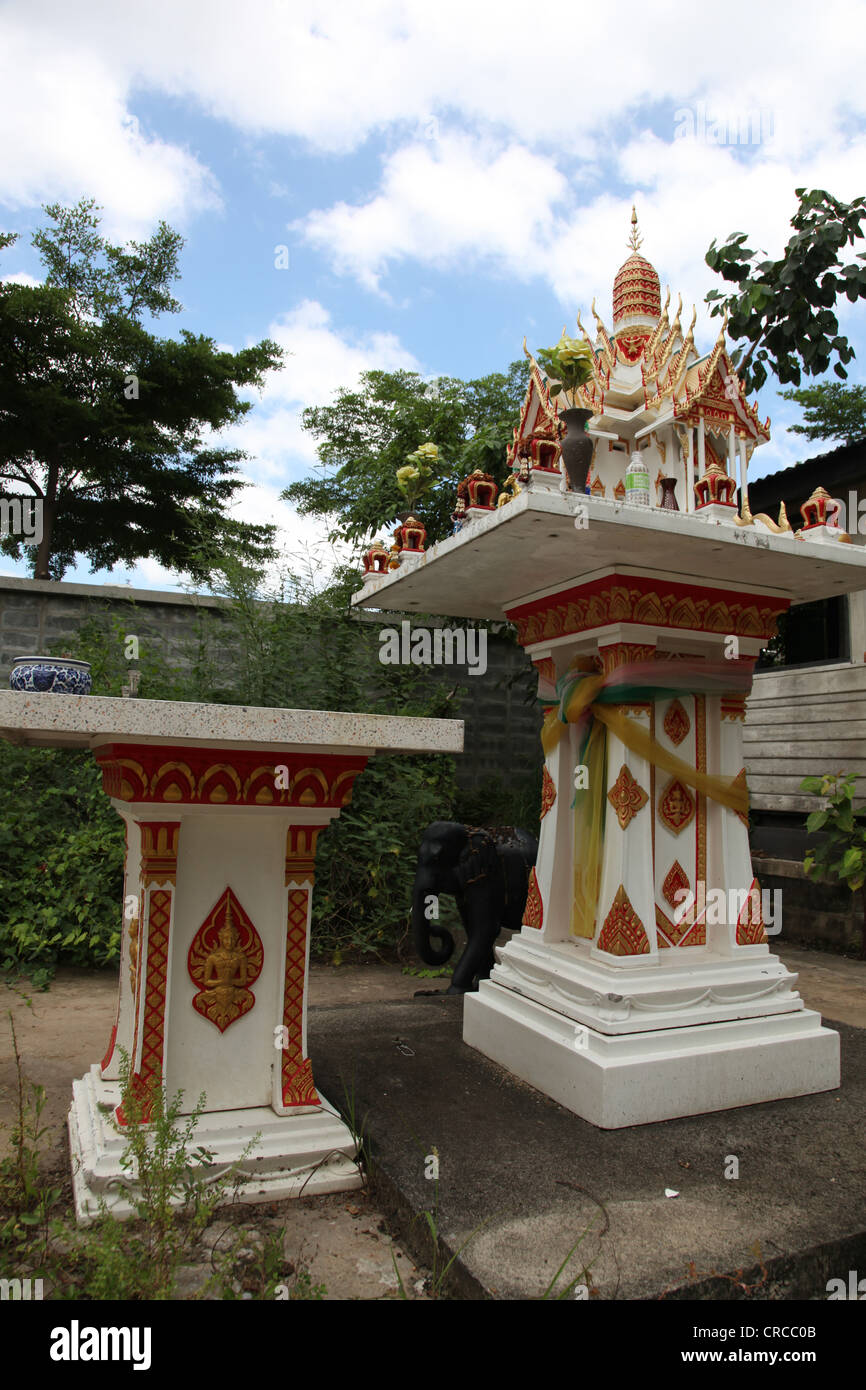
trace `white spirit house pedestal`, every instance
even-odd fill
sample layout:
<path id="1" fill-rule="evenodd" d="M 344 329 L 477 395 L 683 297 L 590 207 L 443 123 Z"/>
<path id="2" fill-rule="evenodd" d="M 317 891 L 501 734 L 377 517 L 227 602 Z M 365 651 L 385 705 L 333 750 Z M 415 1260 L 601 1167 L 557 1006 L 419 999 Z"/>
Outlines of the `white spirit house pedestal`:
<path id="1" fill-rule="evenodd" d="M 461 752 L 464 726 L 458 721 L 6 692 L 0 695 L 0 735 L 18 744 L 89 748 L 102 769 L 104 788 L 125 824 L 124 917 L 117 1017 L 104 1057 L 75 1087 L 69 1125 L 78 1219 L 93 1219 L 100 1196 L 118 1216 L 129 1215 L 128 1176 L 119 1164 L 125 1145 L 119 1081 L 121 1048 L 129 1055 L 134 1084 L 143 1099 L 159 1076 L 169 1097 L 181 1089 L 187 1114 L 204 1091 L 207 1106 L 194 1132 L 194 1146 L 214 1151 L 214 1177 L 237 1162 L 252 1180 L 243 1188 L 243 1201 L 254 1201 L 358 1186 L 354 1138 L 335 1110 L 316 1089 L 305 1039 L 310 922 L 317 839 L 351 799 L 354 781 L 375 751 Z"/>
<path id="2" fill-rule="evenodd" d="M 746 817 L 657 766 L 659 746 L 698 773 L 745 787 L 741 732 L 751 668 L 790 603 L 866 588 L 866 553 L 851 544 L 817 545 L 684 513 L 532 490 L 429 550 L 421 567 L 368 582 L 354 602 L 376 608 L 512 621 L 539 675 L 539 694 L 548 709 L 557 704 L 556 684 L 566 673 L 589 672 L 610 678 L 620 668 L 648 669 L 661 689 L 666 671 L 720 668 L 734 651 L 742 678 L 729 689 L 625 700 L 615 708 L 654 742 L 655 763 L 606 730 L 605 828 L 599 882 L 583 932 L 576 934 L 576 880 L 588 848 L 575 824 L 575 775 L 579 757 L 576 728 L 566 724 L 545 763 L 540 844 L 521 931 L 501 950 L 490 978 L 465 1000 L 464 1041 L 597 1126 L 614 1128 L 817 1092 L 839 1085 L 839 1036 L 802 1004 L 793 975 L 773 952 L 755 896 Z M 694 910 L 678 921 L 678 890 L 697 895 Z M 713 891 L 726 905 L 720 914 L 706 905 Z"/>

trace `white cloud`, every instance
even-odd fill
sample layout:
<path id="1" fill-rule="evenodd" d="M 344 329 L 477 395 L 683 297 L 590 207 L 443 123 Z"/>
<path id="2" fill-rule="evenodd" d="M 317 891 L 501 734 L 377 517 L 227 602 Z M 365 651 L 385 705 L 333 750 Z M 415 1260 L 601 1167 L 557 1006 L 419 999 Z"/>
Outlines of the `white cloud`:
<path id="1" fill-rule="evenodd" d="M 536 14 L 521 0 L 468 4 L 463 0 L 331 0 L 326 8 L 316 0 L 277 5 L 271 0 L 186 0 L 151 0 L 146 10 L 94 0 L 7 1 L 2 24 L 13 84 L 5 93 L 26 142 L 30 125 L 46 124 L 70 147 L 86 132 L 103 141 L 139 89 L 193 101 L 207 113 L 249 133 L 297 136 L 320 150 L 353 150 L 371 134 L 399 122 L 419 137 L 434 121 L 456 115 L 473 125 L 493 126 L 525 142 L 546 142 L 581 161 L 593 157 L 609 143 L 614 122 L 642 108 L 660 111 L 704 98 L 717 111 L 772 110 L 782 148 L 825 147 L 838 132 L 841 112 L 862 113 L 866 33 L 853 0 L 823 0 L 820 12 L 782 0 L 765 0 L 761 7 L 735 0 L 716 16 L 691 16 L 671 0 L 620 0 L 619 5 L 578 14 L 571 0 L 551 0 Z M 808 54 L 808 96 L 795 76 L 801 72 Z M 63 112 L 70 130 L 56 125 Z"/>
<path id="2" fill-rule="evenodd" d="M 75 201 L 83 195 L 93 196 L 106 209 L 105 232 L 127 238 L 150 230 L 157 217 L 180 222 L 196 211 L 220 206 L 213 176 L 191 152 L 142 131 L 129 110 L 123 76 L 102 55 L 89 49 L 78 35 L 36 25 L 7 11 L 0 19 L 0 146 L 0 198 L 11 207 L 27 207 L 47 201 Z"/>
<path id="3" fill-rule="evenodd" d="M 325 212 L 315 212 L 295 227 L 314 245 L 330 253 L 338 270 L 354 272 L 362 283 L 373 289 L 389 262 L 410 257 L 435 265 L 468 267 L 481 258 L 497 262 L 510 271 L 517 271 L 528 261 L 537 259 L 533 244 L 542 240 L 544 228 L 567 189 L 566 180 L 549 158 L 539 156 L 516 144 L 498 150 L 490 140 L 479 140 L 451 132 L 434 141 L 405 146 L 386 160 L 379 191 L 372 200 L 354 207 L 341 202 Z"/>
<path id="4" fill-rule="evenodd" d="M 157 216 L 181 220 L 218 202 L 213 177 L 194 153 L 134 125 L 137 94 L 157 93 L 188 103 L 250 136 L 298 137 L 317 150 L 348 152 L 382 131 L 391 143 L 378 188 L 312 212 L 303 222 L 305 234 L 340 269 L 380 292 L 387 267 L 408 259 L 447 268 L 481 262 L 523 277 L 546 274 L 568 300 L 593 293 L 588 270 L 621 250 L 622 181 L 665 210 L 663 229 L 648 255 L 677 238 L 678 260 L 693 271 L 720 220 L 755 211 L 758 221 L 782 188 L 787 203 L 794 185 L 811 173 L 843 197 L 857 190 L 863 154 L 849 132 L 866 110 L 861 74 L 866 60 L 866 31 L 851 0 L 823 0 L 819 24 L 812 8 L 768 0 L 758 7 L 736 0 L 714 19 L 686 14 L 671 0 L 629 0 L 579 17 L 570 0 L 552 0 L 536 15 L 520 0 L 467 5 L 464 0 L 329 0 L 276 5 L 272 0 L 152 0 L 145 11 L 88 0 L 70 6 L 65 0 L 10 0 L 0 18 L 1 197 L 18 206 L 92 191 L 107 208 L 109 230 L 150 227 Z M 699 120 L 747 124 L 750 116 L 770 138 L 757 149 L 715 148 L 674 139 L 686 108 Z M 808 53 L 807 96 L 794 75 L 802 71 Z M 602 180 L 621 195 L 601 194 Z"/>
<path id="5" fill-rule="evenodd" d="M 145 10 L 93 0 L 7 0 L 0 15 L 0 199 L 17 208 L 92 192 L 106 208 L 106 232 L 136 235 L 162 215 L 174 223 L 220 205 L 215 180 L 200 156 L 160 131 L 140 130 L 133 117 L 139 98 L 167 97 L 240 131 L 251 145 L 261 136 L 285 136 L 318 151 L 351 152 L 375 134 L 386 146 L 378 180 L 336 198 L 301 218 L 302 233 L 336 269 L 382 294 L 390 268 L 408 264 L 489 272 L 549 283 L 570 315 L 597 295 L 599 311 L 609 320 L 612 277 L 624 257 L 630 203 L 637 198 L 647 254 L 689 309 L 715 280 L 702 261 L 709 240 L 740 228 L 776 255 L 787 238 L 796 185 L 824 186 L 845 199 L 861 192 L 864 146 L 866 31 L 853 0 L 822 0 L 821 11 L 776 0 L 757 6 L 737 0 L 713 16 L 687 13 L 671 0 L 630 0 L 579 14 L 571 0 L 552 0 L 536 14 L 521 0 L 470 4 L 462 0 L 329 0 L 276 4 L 271 0 L 151 0 Z M 299 410 L 368 365 L 416 365 L 392 335 L 355 336 L 335 330 L 321 304 L 295 308 L 271 332 L 296 352 L 243 427 L 247 446 L 258 453 L 258 484 L 275 487 L 311 461 L 313 442 L 299 428 Z M 762 144 L 721 146 L 674 138 L 685 108 L 701 119 L 759 123 Z M 716 330 L 701 311 L 697 340 L 708 346 Z M 281 178 L 271 183 L 274 198 L 287 191 Z M 842 304 L 843 332 L 852 313 Z"/>
<path id="6" fill-rule="evenodd" d="M 327 540 L 327 522 L 298 515 L 294 508 L 279 500 L 279 493 L 289 482 L 306 474 L 316 459 L 316 441 L 302 428 L 301 415 L 305 406 L 327 404 L 340 388 L 353 389 L 366 369 L 419 371 L 418 362 L 392 333 L 372 332 L 361 333 L 335 326 L 328 311 L 317 300 L 304 300 L 269 326 L 266 334 L 286 350 L 283 368 L 269 377 L 262 391 L 249 397 L 255 405 L 242 422 L 218 437 L 221 444 L 242 449 L 251 456 L 242 468 L 252 484 L 241 493 L 232 513 L 239 519 L 259 523 L 275 523 L 279 529 L 279 548 L 285 558 L 310 552 L 325 573 L 333 564 L 334 552 Z M 339 555 L 347 555 L 345 548 L 338 548 Z"/>
<path id="7" fill-rule="evenodd" d="M 19 271 L 0 277 L 0 282 L 8 284 L 15 284 L 30 287 L 38 287 L 42 282 L 26 272 Z"/>
<path id="8" fill-rule="evenodd" d="M 336 271 L 351 274 L 365 287 L 378 290 L 389 269 L 407 260 L 450 271 L 484 266 L 487 273 L 504 271 L 517 280 L 545 279 L 566 307 L 585 306 L 597 295 L 602 316 L 609 317 L 613 278 L 626 256 L 631 204 L 637 202 L 644 241 L 643 251 L 686 304 L 701 303 L 707 290 L 719 282 L 703 261 L 710 242 L 747 229 L 753 247 L 778 256 L 790 236 L 796 186 L 828 187 L 838 196 L 851 199 L 859 192 L 866 143 L 862 135 L 828 151 L 810 152 L 795 160 L 780 154 L 771 139 L 744 158 L 742 145 L 712 145 L 693 138 L 665 140 L 645 129 L 610 153 L 608 182 L 628 190 L 618 197 L 606 191 L 577 197 L 552 159 L 516 145 L 495 146 L 490 138 L 450 134 L 429 147 L 414 143 L 386 157 L 375 196 L 352 205 L 342 201 L 309 214 L 297 227 L 304 237 L 328 258 Z"/>
<path id="9" fill-rule="evenodd" d="M 781 125 L 826 135 L 843 100 L 862 110 L 862 69 L 866 36 L 853 0 L 823 0 L 818 23 L 814 8 L 769 0 L 758 6 L 735 0 L 716 16 L 692 16 L 672 0 L 621 0 L 617 6 L 578 14 L 571 0 L 551 0 L 536 14 L 521 0 L 466 4 L 464 0 L 366 0 L 294 1 L 248 0 L 241 9 L 234 0 L 151 0 L 146 12 L 93 0 L 42 0 L 36 17 L 31 0 L 7 2 L 8 23 L 38 27 L 41 52 L 75 52 L 83 43 L 128 89 L 139 85 L 195 100 L 204 110 L 247 131 L 298 136 L 323 149 L 351 150 L 374 131 L 396 121 L 425 125 L 432 118 L 459 111 L 467 120 L 494 123 L 529 140 L 550 140 L 582 157 L 586 143 L 623 113 L 644 103 L 678 104 L 710 95 L 717 107 L 772 107 Z M 794 78 L 808 54 L 808 101 Z"/>
<path id="10" fill-rule="evenodd" d="M 259 482 L 281 480 L 282 487 L 308 469 L 316 459 L 316 441 L 302 428 L 301 415 L 305 407 L 328 403 L 339 388 L 353 389 L 366 369 L 419 371 L 417 360 L 391 332 L 358 332 L 334 327 L 330 313 L 316 300 L 305 300 L 269 325 L 266 335 L 284 349 L 284 366 L 269 376 L 261 392 L 247 393 L 254 406 L 237 427 L 220 437 L 221 441 L 243 449 L 253 456 L 245 470 Z"/>

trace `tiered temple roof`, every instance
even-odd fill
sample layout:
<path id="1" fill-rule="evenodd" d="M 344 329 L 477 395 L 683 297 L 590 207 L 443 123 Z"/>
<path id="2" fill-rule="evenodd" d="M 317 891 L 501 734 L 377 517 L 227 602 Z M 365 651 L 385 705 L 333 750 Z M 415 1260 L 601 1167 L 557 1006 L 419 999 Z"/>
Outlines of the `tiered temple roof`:
<path id="1" fill-rule="evenodd" d="M 641 253 L 636 214 L 633 208 L 630 253 L 615 277 L 613 291 L 613 323 L 610 332 L 597 312 L 594 299 L 591 308 L 596 327 L 594 341 L 577 315 L 578 329 L 594 353 L 593 378 L 577 392 L 577 403 L 593 412 L 589 430 L 615 433 L 629 444 L 636 431 L 651 423 L 690 427 L 703 418 L 707 429 L 722 435 L 733 428 L 753 448 L 770 438 L 770 420 L 760 421 L 755 403 L 749 402 L 725 345 L 725 322 L 710 353 L 700 356 L 693 341 L 697 312 L 694 308 L 688 330 L 683 332 L 681 295 L 672 324 L 669 319 L 670 289 L 662 306 L 660 278 L 652 265 Z M 519 440 L 538 430 L 555 437 L 559 404 L 549 397 L 545 377 L 523 343 L 531 362 L 530 383 L 509 457 L 515 458 Z"/>

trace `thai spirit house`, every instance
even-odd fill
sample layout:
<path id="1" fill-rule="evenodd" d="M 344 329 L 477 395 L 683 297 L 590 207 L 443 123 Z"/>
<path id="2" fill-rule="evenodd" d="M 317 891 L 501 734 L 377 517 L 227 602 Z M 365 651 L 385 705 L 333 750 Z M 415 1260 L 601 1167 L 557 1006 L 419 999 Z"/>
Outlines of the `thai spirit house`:
<path id="1" fill-rule="evenodd" d="M 511 451 L 514 475 L 505 506 L 464 522 L 457 534 L 433 547 L 410 572 L 369 577 L 356 601 L 371 607 L 510 620 L 538 673 L 545 755 L 540 846 L 521 932 L 500 950 L 493 973 L 465 1003 L 464 1040 L 596 1125 L 611 1128 L 829 1089 L 839 1084 L 839 1039 L 796 993 L 797 979 L 771 950 L 780 914 L 767 911 L 751 866 L 742 728 L 754 663 L 789 604 L 866 587 L 866 560 L 832 524 L 817 493 L 804 508 L 804 528 L 795 535 L 786 517 L 752 516 L 747 502 L 750 455 L 770 434 L 745 395 L 720 333 L 710 353 L 700 356 L 694 341 L 695 313 L 687 330 L 662 307 L 659 276 L 641 253 L 634 218 L 630 254 L 616 276 L 611 331 L 594 311 L 593 375 L 574 403 L 591 411 L 592 458 L 584 492 L 570 489 L 559 459 L 563 423 L 536 360 Z M 649 504 L 626 500 L 629 472 L 649 475 Z"/>

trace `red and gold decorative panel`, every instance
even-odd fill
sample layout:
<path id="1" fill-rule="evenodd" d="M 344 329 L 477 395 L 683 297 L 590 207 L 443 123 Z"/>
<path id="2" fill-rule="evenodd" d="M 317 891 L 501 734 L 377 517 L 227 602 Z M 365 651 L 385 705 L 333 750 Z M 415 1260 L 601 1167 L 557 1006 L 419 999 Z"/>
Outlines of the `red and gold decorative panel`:
<path id="1" fill-rule="evenodd" d="M 721 719 L 726 720 L 735 720 L 744 721 L 746 712 L 746 695 L 726 695 L 721 698 Z"/>
<path id="2" fill-rule="evenodd" d="M 604 921 L 597 943 L 598 949 L 615 956 L 640 955 L 650 953 L 650 944 L 643 924 L 633 909 L 625 889 L 622 883 L 618 889 L 611 907 Z"/>
<path id="3" fill-rule="evenodd" d="M 675 860 L 664 880 L 662 886 L 662 894 L 672 909 L 676 909 L 685 900 L 676 896 L 676 895 L 690 888 L 688 877 L 678 860 Z"/>
<path id="4" fill-rule="evenodd" d="M 748 896 L 738 918 L 736 932 L 736 945 L 765 944 L 767 940 L 764 928 L 760 887 L 757 879 L 753 879 Z"/>
<path id="5" fill-rule="evenodd" d="M 117 1035 L 118 1021 L 116 1020 L 112 1027 L 109 1041 L 107 1049 L 101 1063 L 101 1069 L 103 1072 L 109 1064 L 113 1055 Z"/>
<path id="6" fill-rule="evenodd" d="M 103 1073 L 110 1063 L 115 1049 L 120 1018 L 121 991 L 119 989 L 114 1022 L 111 1032 L 107 1049 L 100 1065 L 100 1069 Z M 123 882 L 124 896 L 124 907 L 121 920 L 121 936 L 126 924 L 126 918 L 127 874 L 125 869 Z M 128 823 L 124 818 L 123 822 L 124 836 L 124 855 L 126 863 L 128 853 Z M 135 916 L 134 923 L 137 932 L 138 926 L 138 915 Z M 135 990 L 134 981 L 131 980 L 133 995 Z M 130 923 L 130 936 L 133 923 Z"/>
<path id="7" fill-rule="evenodd" d="M 113 744 L 100 747 L 95 756 L 102 769 L 104 790 L 113 798 L 129 802 L 182 804 L 186 805 L 317 806 L 340 808 L 350 803 L 354 780 L 367 764 L 367 756 L 357 755 L 319 754 L 311 764 L 309 753 L 268 753 L 235 749 L 210 751 L 191 747 L 151 746 Z"/>
<path id="8" fill-rule="evenodd" d="M 535 866 L 530 870 L 526 903 L 523 915 L 523 925 L 533 928 L 541 929 L 543 925 L 543 904 L 537 880 Z"/>
<path id="9" fill-rule="evenodd" d="M 696 588 L 685 583 L 659 581 L 646 576 L 610 575 L 550 596 L 530 601 L 508 610 L 506 616 L 516 625 L 520 644 L 526 647 L 547 638 L 582 632 L 613 623 L 644 623 L 660 627 L 764 638 L 774 635 L 778 616 L 789 608 L 788 600 L 706 587 Z"/>
<path id="10" fill-rule="evenodd" d="M 656 905 L 657 941 L 659 948 L 686 947 L 706 944 L 706 924 L 704 918 L 696 924 L 694 908 L 677 921 L 671 919 Z"/>
<path id="11" fill-rule="evenodd" d="M 314 878 L 316 848 L 318 835 L 327 827 L 320 825 L 293 825 L 288 829 L 285 862 L 285 883 L 287 887 L 291 880 L 302 881 L 308 879 L 312 882 Z"/>
<path id="12" fill-rule="evenodd" d="M 631 820 L 648 801 L 648 795 L 633 777 L 627 766 L 623 765 L 615 782 L 607 794 L 607 799 L 615 811 L 622 831 L 627 828 Z"/>
<path id="13" fill-rule="evenodd" d="M 631 364 L 639 360 L 644 354 L 647 348 L 651 331 L 648 326 L 644 328 L 637 328 L 627 332 L 620 331 L 616 335 L 616 350 L 618 358 L 623 361 Z"/>
<path id="14" fill-rule="evenodd" d="M 542 679 L 551 685 L 555 685 L 556 681 L 556 668 L 555 663 L 552 657 L 544 657 L 536 660 L 532 663 Z"/>
<path id="15" fill-rule="evenodd" d="M 227 887 L 194 936 L 188 955 L 188 972 L 198 991 L 192 1001 L 193 1007 L 223 1033 L 232 1024 L 251 1010 L 257 1002 L 251 988 L 261 973 L 264 953 L 260 936 L 231 888 Z"/>
<path id="16" fill-rule="evenodd" d="M 640 644 L 620 642 L 598 647 L 602 662 L 602 674 L 608 676 L 620 667 L 626 665 L 653 661 L 655 654 L 655 647 L 650 644 Z"/>
<path id="17" fill-rule="evenodd" d="M 288 896 L 287 931 L 284 988 L 283 1023 L 285 1030 L 285 1045 L 282 1050 L 281 1067 L 281 1093 L 283 1106 L 288 1107 L 321 1105 L 320 1099 L 314 1085 L 310 1060 L 303 1056 L 303 1006 L 310 891 L 306 888 L 290 889 Z"/>
<path id="18" fill-rule="evenodd" d="M 696 809 L 695 800 L 690 790 L 675 777 L 667 785 L 660 798 L 658 806 L 659 819 L 674 835 L 679 835 L 693 820 Z"/>
<path id="19" fill-rule="evenodd" d="M 669 706 L 663 721 L 663 729 L 669 739 L 675 746 L 679 746 L 690 732 L 691 722 L 685 709 L 679 699 L 675 698 Z"/>
<path id="20" fill-rule="evenodd" d="M 132 1089 L 142 1100 L 144 1121 L 149 1119 L 149 1098 L 152 1085 L 162 1078 L 170 927 L 173 895 L 170 889 L 151 889 L 148 894 L 147 956 L 140 1064 L 131 1081 Z M 126 1119 L 121 1106 L 115 1112 L 119 1124 L 126 1125 Z"/>
<path id="21" fill-rule="evenodd" d="M 698 793 L 697 800 L 696 844 L 696 883 L 706 882 L 707 874 L 707 797 Z M 707 770 L 706 695 L 695 696 L 694 706 L 695 726 L 696 766 L 698 771 L 704 774 Z"/>
<path id="22" fill-rule="evenodd" d="M 621 266 L 615 277 L 613 292 L 613 314 L 614 324 L 629 316 L 650 316 L 658 320 L 661 314 L 661 291 L 658 273 L 649 261 L 635 250 Z"/>
<path id="23" fill-rule="evenodd" d="M 552 807 L 556 799 L 556 790 L 554 782 L 545 764 L 543 771 L 541 809 L 540 819 L 543 820 Z"/>
<path id="24" fill-rule="evenodd" d="M 152 883 L 176 882 L 178 846 L 180 826 L 179 821 L 165 822 L 138 821 L 138 825 L 141 833 L 141 862 L 140 873 L 142 885 L 147 886 Z"/>

